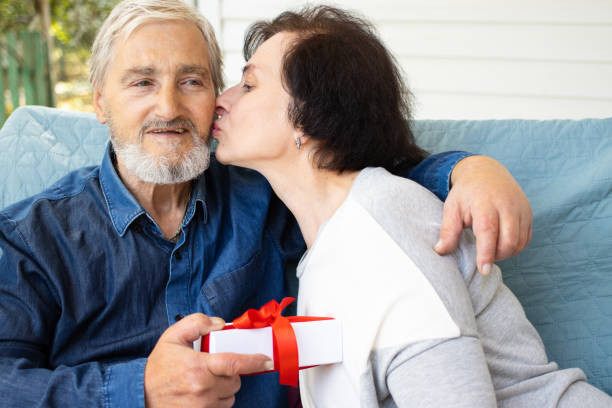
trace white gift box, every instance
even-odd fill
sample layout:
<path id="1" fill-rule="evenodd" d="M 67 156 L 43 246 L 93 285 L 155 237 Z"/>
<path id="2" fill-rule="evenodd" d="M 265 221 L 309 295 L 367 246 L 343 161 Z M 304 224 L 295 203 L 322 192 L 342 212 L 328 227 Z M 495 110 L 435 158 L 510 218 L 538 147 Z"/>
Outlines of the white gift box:
<path id="1" fill-rule="evenodd" d="M 334 319 L 300 322 L 291 322 L 296 337 L 298 349 L 298 362 L 300 369 L 318 365 L 338 363 L 342 361 L 342 337 L 341 326 L 338 320 Z M 246 354 L 263 354 L 274 360 L 272 327 L 253 329 L 239 329 L 233 328 L 210 332 L 208 336 L 208 352 L 212 354 L 228 352 Z M 199 340 L 194 343 L 194 350 L 206 351 L 203 343 Z"/>

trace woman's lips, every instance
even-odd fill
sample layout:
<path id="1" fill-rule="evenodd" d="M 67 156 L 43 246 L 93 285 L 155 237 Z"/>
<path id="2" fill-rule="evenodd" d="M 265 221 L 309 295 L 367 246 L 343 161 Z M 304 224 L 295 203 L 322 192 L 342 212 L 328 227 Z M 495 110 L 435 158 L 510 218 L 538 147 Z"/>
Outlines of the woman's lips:
<path id="1" fill-rule="evenodd" d="M 212 132 L 212 136 L 214 137 L 218 135 L 221 131 L 222 130 L 220 126 L 216 121 L 213 126 Z"/>

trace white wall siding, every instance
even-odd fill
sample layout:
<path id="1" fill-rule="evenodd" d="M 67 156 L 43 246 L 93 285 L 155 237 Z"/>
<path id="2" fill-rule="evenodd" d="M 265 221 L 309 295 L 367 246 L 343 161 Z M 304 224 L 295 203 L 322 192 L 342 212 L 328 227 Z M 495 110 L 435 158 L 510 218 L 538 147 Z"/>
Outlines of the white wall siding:
<path id="1" fill-rule="evenodd" d="M 383 40 L 401 63 L 408 83 L 416 97 L 416 118 L 480 119 L 489 118 L 575 118 L 612 116 L 612 0 L 449 0 L 342 0 L 333 3 L 359 12 L 375 23 Z M 257 19 L 272 18 L 282 11 L 304 5 L 303 1 L 255 0 L 198 0 L 199 7 L 215 27 L 224 53 L 228 85 L 237 82 L 244 62 L 241 55 L 243 36 L 247 27 Z"/>

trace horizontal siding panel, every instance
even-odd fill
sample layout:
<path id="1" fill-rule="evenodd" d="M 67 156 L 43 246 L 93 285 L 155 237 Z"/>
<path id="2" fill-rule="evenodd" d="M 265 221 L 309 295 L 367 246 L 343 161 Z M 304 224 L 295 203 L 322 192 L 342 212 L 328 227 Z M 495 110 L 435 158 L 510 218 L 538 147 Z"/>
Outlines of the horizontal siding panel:
<path id="1" fill-rule="evenodd" d="M 401 58 L 400 61 L 410 87 L 433 91 L 440 91 L 495 94 L 505 95 L 564 98 L 603 99 L 612 100 L 612 64 L 588 64 L 574 63 L 471 60 L 416 58 Z"/>
<path id="2" fill-rule="evenodd" d="M 559 1 L 545 0 L 514 0 L 406 0 L 338 0 L 336 5 L 359 10 L 376 24 L 383 40 L 397 57 L 405 72 L 410 86 L 418 96 L 418 117 L 441 118 L 574 118 L 612 116 L 612 16 L 612 0 Z M 256 1 L 218 0 L 220 7 L 211 14 L 217 13 L 221 28 L 218 32 L 225 53 L 226 73 L 229 85 L 238 82 L 244 62 L 241 53 L 245 29 L 255 20 L 274 17 L 281 11 L 303 5 L 303 1 L 260 0 Z"/>
<path id="3" fill-rule="evenodd" d="M 243 57 L 241 52 L 226 52 L 224 56 L 224 64 L 225 66 L 224 71 L 227 85 L 231 86 L 239 81 L 241 77 L 242 73 L 242 69 L 245 64 Z"/>
<path id="4" fill-rule="evenodd" d="M 612 100 L 612 64 L 595 64 L 507 61 L 485 61 L 419 58 L 401 58 L 400 62 L 410 87 L 431 91 L 440 91 L 538 97 L 596 99 Z M 229 84 L 239 82 L 244 61 L 240 52 L 233 52 L 225 54 L 226 76 Z"/>
<path id="5" fill-rule="evenodd" d="M 400 23 L 386 23 L 378 27 L 381 38 L 396 56 L 443 56 L 467 58 L 485 58 L 607 62 L 612 63 L 612 26 L 549 26 L 535 25 L 449 24 Z M 252 22 L 243 20 L 227 20 L 224 25 L 222 36 L 225 51 L 241 51 L 244 39 L 244 34 Z"/>
<path id="6" fill-rule="evenodd" d="M 248 28 L 255 20 L 251 21 L 241 20 L 225 20 L 223 26 L 221 36 L 221 40 L 223 45 L 224 51 L 231 52 L 242 51 L 245 33 Z"/>
<path id="7" fill-rule="evenodd" d="M 343 0 L 328 3 L 359 11 L 370 19 L 375 20 L 395 21 L 399 20 L 408 21 L 511 22 L 599 24 L 612 24 L 612 11 L 609 0 L 515 0 L 511 1 L 503 0 L 403 0 L 374 1 L 368 0 Z M 222 16 L 227 19 L 241 19 L 248 20 L 270 18 L 287 9 L 293 9 L 306 3 L 304 1 L 284 0 L 224 0 L 222 6 Z"/>
<path id="8" fill-rule="evenodd" d="M 379 26 L 380 35 L 390 49 L 398 56 L 442 56 L 468 58 L 489 58 L 570 61 L 612 62 L 612 26 L 535 25 L 529 24 L 521 25 L 469 24 L 413 24 L 389 23 Z"/>
<path id="9" fill-rule="evenodd" d="M 416 101 L 414 113 L 416 119 L 504 119 L 511 118 L 534 119 L 560 119 L 606 118 L 612 116 L 612 101 L 600 101 L 573 99 L 557 99 L 513 97 L 485 95 L 459 94 L 428 92 L 416 89 L 415 94 Z"/>

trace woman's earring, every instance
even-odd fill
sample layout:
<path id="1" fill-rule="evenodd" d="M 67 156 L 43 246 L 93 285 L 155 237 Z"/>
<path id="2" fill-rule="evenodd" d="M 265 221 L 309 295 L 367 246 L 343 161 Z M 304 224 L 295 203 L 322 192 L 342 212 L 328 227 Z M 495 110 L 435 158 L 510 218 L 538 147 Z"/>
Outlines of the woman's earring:
<path id="1" fill-rule="evenodd" d="M 295 141 L 297 149 L 300 150 L 301 146 L 301 137 L 297 137 Z"/>

